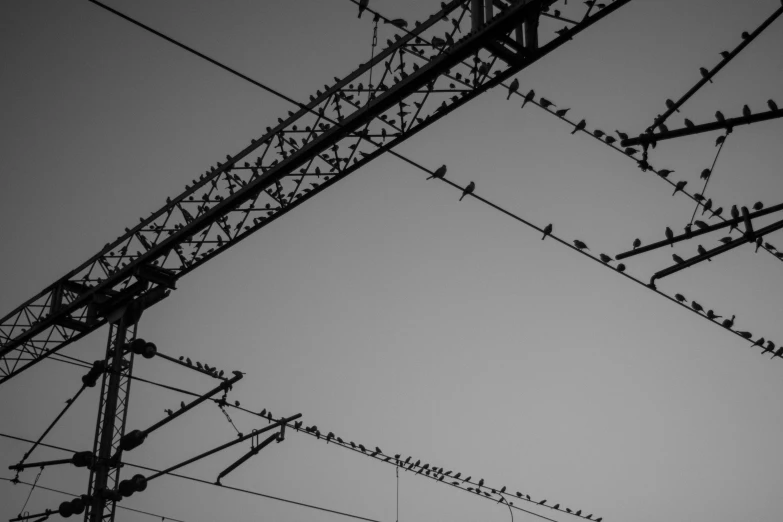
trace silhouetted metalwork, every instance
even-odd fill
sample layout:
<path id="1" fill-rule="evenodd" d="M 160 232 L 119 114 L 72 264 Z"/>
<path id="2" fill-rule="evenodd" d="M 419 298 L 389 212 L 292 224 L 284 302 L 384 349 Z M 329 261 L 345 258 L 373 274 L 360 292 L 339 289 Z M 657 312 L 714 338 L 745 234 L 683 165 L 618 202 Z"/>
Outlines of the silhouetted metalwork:
<path id="1" fill-rule="evenodd" d="M 655 145 L 657 142 L 723 129 L 731 130 L 735 127 L 771 120 L 783 117 L 783 109 L 777 109 L 747 116 L 742 116 L 734 118 L 719 120 L 713 122 L 660 132 L 652 134 L 642 134 L 638 137 L 622 140 L 621 145 L 624 147 Z"/>
<path id="2" fill-rule="evenodd" d="M 702 71 L 702 79 L 692 88 L 676 102 L 667 101 L 667 110 L 661 115 L 656 118 L 654 122 L 646 131 L 651 132 L 665 122 L 674 112 L 679 110 L 698 90 L 708 82 L 711 82 L 713 77 L 726 65 L 735 57 L 783 13 L 783 4 L 752 33 L 742 33 L 743 38 L 742 41 L 733 51 L 729 52 L 725 51 L 721 53 L 723 60 L 711 70 L 707 71 Z"/>
<path id="3" fill-rule="evenodd" d="M 124 300 L 139 299 L 146 309 L 166 296 L 161 290 L 172 289 L 178 279 L 431 124 L 566 43 L 586 28 L 630 2 L 619 0 L 535 49 L 521 49 L 508 36 L 527 19 L 538 16 L 546 2 L 535 0 L 528 3 L 516 2 L 497 14 L 477 31 L 471 32 L 438 51 L 424 51 L 417 46 L 430 40 L 420 37 L 462 6 L 460 0 L 447 3 L 442 10 L 381 51 L 373 60 L 331 86 L 318 90 L 312 100 L 237 154 L 203 174 L 192 186 L 141 222 L 87 261 L 0 320 L 0 384 L 65 346 L 106 324 L 106 309 L 116 307 Z M 432 93 L 419 94 L 448 81 L 446 75 L 473 55 L 478 61 L 464 73 L 470 80 L 471 90 L 440 99 Z M 372 68 L 379 69 L 381 94 L 370 93 L 366 99 L 344 92 Z M 304 185 L 304 173 L 313 174 L 323 182 Z M 370 133 L 386 136 L 378 141 L 365 137 Z M 247 158 L 244 170 L 234 170 Z M 302 139 L 300 132 L 303 127 L 309 133 Z"/>

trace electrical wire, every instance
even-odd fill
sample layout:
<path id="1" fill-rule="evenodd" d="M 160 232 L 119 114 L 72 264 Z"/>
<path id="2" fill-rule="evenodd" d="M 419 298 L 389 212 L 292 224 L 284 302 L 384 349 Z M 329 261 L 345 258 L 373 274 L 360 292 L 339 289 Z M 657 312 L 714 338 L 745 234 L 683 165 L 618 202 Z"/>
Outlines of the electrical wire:
<path id="1" fill-rule="evenodd" d="M 168 520 L 175 522 L 186 522 L 177 518 L 167 517 L 153 513 L 120 505 L 116 506 L 121 509 L 138 513 L 157 518 L 163 521 Z M 56 489 L 38 485 L 37 487 L 40 489 L 65 495 L 73 497 L 81 497 L 77 495 Z M 9 479 L 4 477 L 0 477 L 0 480 L 15 483 L 15 479 Z M 24 481 L 17 480 L 16 483 L 32 485 Z"/>
<path id="2" fill-rule="evenodd" d="M 25 501 L 23 506 L 20 511 L 20 514 L 23 513 L 29 501 L 34 490 L 35 490 L 39 480 L 45 468 L 42 466 L 39 471 L 35 478 L 34 482 L 32 484 L 24 483 L 27 485 L 31 485 L 31 488 Z M 18 478 L 18 470 L 15 479 L 4 479 L 7 480 L 16 481 L 16 483 L 22 483 Z"/>
<path id="3" fill-rule="evenodd" d="M 700 194 L 704 197 L 709 182 L 712 178 L 716 164 L 723 148 L 725 144 L 727 138 L 730 133 L 730 131 L 723 136 L 723 139 L 719 145 L 718 149 L 706 180 L 705 181 L 703 188 Z M 694 221 L 697 212 L 701 206 L 700 204 L 697 204 L 695 208 L 692 216 L 690 221 L 691 225 Z"/>
<path id="4" fill-rule="evenodd" d="M 166 475 L 191 481 L 255 496 L 266 498 L 334 514 L 369 522 L 381 522 L 377 520 L 313 505 L 295 501 L 262 493 L 246 489 L 219 484 L 195 477 L 176 473 L 171 472 L 164 474 Z M 160 474 L 161 470 L 124 461 L 124 465 L 139 469 Z M 21 437 L 0 433 L 0 437 L 3 437 L 14 440 L 31 443 L 35 441 Z M 43 443 L 41 445 L 54 449 L 67 452 L 74 453 L 74 450 Z"/>

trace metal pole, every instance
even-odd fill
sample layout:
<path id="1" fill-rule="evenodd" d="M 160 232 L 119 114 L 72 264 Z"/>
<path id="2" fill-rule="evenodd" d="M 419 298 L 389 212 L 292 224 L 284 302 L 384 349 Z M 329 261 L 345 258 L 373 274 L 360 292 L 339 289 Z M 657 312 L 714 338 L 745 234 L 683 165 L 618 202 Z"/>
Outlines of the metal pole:
<path id="1" fill-rule="evenodd" d="M 484 19 L 483 0 L 471 0 L 472 31 L 477 31 L 484 23 Z"/>

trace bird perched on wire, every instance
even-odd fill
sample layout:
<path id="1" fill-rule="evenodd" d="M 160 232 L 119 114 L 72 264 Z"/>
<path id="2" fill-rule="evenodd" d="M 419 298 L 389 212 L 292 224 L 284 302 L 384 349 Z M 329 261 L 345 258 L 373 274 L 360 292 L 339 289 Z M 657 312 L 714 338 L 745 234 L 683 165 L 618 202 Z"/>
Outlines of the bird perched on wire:
<path id="1" fill-rule="evenodd" d="M 582 119 L 580 122 L 575 125 L 574 129 L 571 133 L 572 135 L 579 131 L 585 130 L 586 126 L 586 120 Z"/>
<path id="2" fill-rule="evenodd" d="M 358 18 L 362 18 L 361 17 L 363 13 L 367 8 L 369 3 L 369 0 L 360 0 L 359 5 L 359 9 Z"/>
<path id="3" fill-rule="evenodd" d="M 563 118 L 564 118 L 566 114 L 570 109 L 571 108 L 564 108 L 566 109 L 562 109 L 555 111 L 555 113 L 558 117 Z"/>
<path id="4" fill-rule="evenodd" d="M 705 248 L 701 245 L 698 245 L 697 248 L 697 252 L 701 255 L 705 255 L 707 252 Z M 709 262 L 713 261 L 711 259 L 707 259 L 708 263 Z"/>
<path id="5" fill-rule="evenodd" d="M 447 167 L 446 165 L 442 165 L 442 166 L 435 170 L 427 179 L 428 180 L 434 178 L 443 179 L 447 171 Z"/>
<path id="6" fill-rule="evenodd" d="M 553 225 L 551 224 L 549 224 L 544 228 L 543 233 L 542 240 L 543 240 L 549 235 L 551 235 L 553 229 Z"/>
<path id="7" fill-rule="evenodd" d="M 520 83 L 518 79 L 514 77 L 514 79 L 511 83 L 508 88 L 508 93 L 507 100 L 510 99 L 511 95 L 517 92 L 519 88 Z"/>
<path id="8" fill-rule="evenodd" d="M 550 101 L 542 97 L 540 100 L 539 104 L 543 109 L 547 110 L 548 108 L 549 107 L 555 105 Z"/>
<path id="9" fill-rule="evenodd" d="M 462 200 L 466 195 L 471 194 L 474 192 L 475 188 L 475 184 L 472 180 L 463 190 L 462 196 L 460 197 L 459 201 L 463 201 Z"/>
<path id="10" fill-rule="evenodd" d="M 677 110 L 675 103 L 670 99 L 667 99 L 665 102 L 667 109 L 671 110 L 675 110 L 676 112 L 680 112 L 678 108 Z"/>
<path id="11" fill-rule="evenodd" d="M 525 96 L 521 108 L 524 108 L 527 103 L 533 101 L 535 97 L 535 91 L 531 89 Z"/>
<path id="12" fill-rule="evenodd" d="M 691 302 L 691 306 L 695 311 L 699 312 L 703 312 L 703 308 L 700 304 L 695 301 L 693 301 Z"/>
<path id="13" fill-rule="evenodd" d="M 709 77 L 709 72 L 706 68 L 702 67 L 700 68 L 700 72 L 703 78 L 707 79 L 710 83 L 715 83 Z"/>
<path id="14" fill-rule="evenodd" d="M 735 315 L 732 315 L 731 319 L 726 319 L 722 322 L 722 326 L 726 328 L 730 329 L 734 326 Z"/>
<path id="15" fill-rule="evenodd" d="M 708 169 L 705 169 L 701 172 L 700 179 L 707 180 L 710 178 L 711 174 L 711 170 L 707 168 Z"/>
<path id="16" fill-rule="evenodd" d="M 665 232 L 666 239 L 670 241 L 673 240 L 674 236 L 674 234 L 672 230 L 667 225 Z M 673 243 L 670 243 L 670 245 L 673 249 Z"/>
<path id="17" fill-rule="evenodd" d="M 725 122 L 725 117 L 722 113 L 721 111 L 716 111 L 715 116 L 717 121 L 721 122 Z"/>
<path id="18" fill-rule="evenodd" d="M 708 309 L 707 315 L 708 319 L 713 320 L 719 319 L 723 317 L 718 315 L 717 315 L 710 309 L 709 311 Z"/>
<path id="19" fill-rule="evenodd" d="M 577 249 L 582 250 L 589 250 L 589 249 L 585 243 L 578 239 L 573 242 Z"/>
<path id="20" fill-rule="evenodd" d="M 657 172 L 657 174 L 660 176 L 664 178 L 666 178 L 675 171 L 667 169 L 662 169 Z"/>
<path id="21" fill-rule="evenodd" d="M 403 19 L 399 18 L 386 22 L 397 27 L 401 29 L 405 29 L 408 25 L 407 21 Z"/>
<path id="22" fill-rule="evenodd" d="M 617 265 L 616 270 L 621 273 L 625 271 L 626 267 L 623 263 L 621 263 Z"/>
<path id="23" fill-rule="evenodd" d="M 677 293 L 679 294 L 675 294 L 675 298 L 678 302 L 682 303 L 688 300 L 683 296 L 684 295 Z"/>
<path id="24" fill-rule="evenodd" d="M 768 341 L 764 351 L 763 350 L 762 355 L 767 352 L 771 352 L 774 351 L 775 347 L 775 343 L 770 340 L 771 341 Z"/>
<path id="25" fill-rule="evenodd" d="M 685 262 L 681 257 L 676 254 L 673 254 L 672 257 L 677 264 L 684 264 Z"/>
<path id="26" fill-rule="evenodd" d="M 607 263 L 613 261 L 612 257 L 607 255 L 603 253 L 602 252 L 599 256 L 602 262 Z"/>
<path id="27" fill-rule="evenodd" d="M 617 140 L 612 136 L 606 136 L 605 141 L 606 143 L 610 145 L 614 144 Z"/>
<path id="28" fill-rule="evenodd" d="M 642 243 L 641 244 L 641 240 L 637 238 L 633 242 L 633 250 L 634 250 L 640 247 Z"/>
<path id="29" fill-rule="evenodd" d="M 676 195 L 677 192 L 682 192 L 684 188 L 687 184 L 687 181 L 680 181 L 676 183 L 674 192 L 673 192 L 672 196 Z"/>

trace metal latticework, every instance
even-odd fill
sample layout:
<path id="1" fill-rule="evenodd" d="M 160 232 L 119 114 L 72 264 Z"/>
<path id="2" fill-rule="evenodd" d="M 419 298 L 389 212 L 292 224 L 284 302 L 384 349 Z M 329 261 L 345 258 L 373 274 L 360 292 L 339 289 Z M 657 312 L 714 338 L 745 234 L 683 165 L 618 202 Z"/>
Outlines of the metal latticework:
<path id="1" fill-rule="evenodd" d="M 91 470 L 88 494 L 91 498 L 85 510 L 85 522 L 95 522 L 103 520 L 114 520 L 116 501 L 106 497 L 105 492 L 117 489 L 120 474 L 119 447 L 125 431 L 134 354 L 129 350 L 125 350 L 125 346 L 136 337 L 137 324 L 132 314 L 125 313 L 117 321 L 110 324 L 106 356 L 107 370 L 103 376 L 93 450 L 93 454 L 97 456 L 95 463 Z"/>
<path id="2" fill-rule="evenodd" d="M 177 197 L 167 199 L 165 205 L 106 246 L 86 262 L 0 320 L 0 384 L 106 323 L 106 311 L 137 297 L 148 307 L 157 302 L 183 276 L 469 101 L 573 39 L 579 33 L 632 0 L 617 0 L 568 29 L 539 26 L 539 17 L 553 0 L 518 0 L 510 3 L 475 0 L 453 0 L 428 19 L 387 43 L 387 47 L 343 79 L 316 91 L 309 101 L 283 119 L 239 153 L 227 157 L 199 177 Z M 485 7 L 482 20 L 473 20 L 471 14 L 479 4 Z"/>

